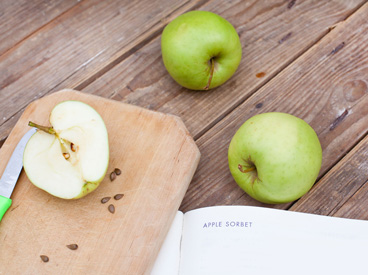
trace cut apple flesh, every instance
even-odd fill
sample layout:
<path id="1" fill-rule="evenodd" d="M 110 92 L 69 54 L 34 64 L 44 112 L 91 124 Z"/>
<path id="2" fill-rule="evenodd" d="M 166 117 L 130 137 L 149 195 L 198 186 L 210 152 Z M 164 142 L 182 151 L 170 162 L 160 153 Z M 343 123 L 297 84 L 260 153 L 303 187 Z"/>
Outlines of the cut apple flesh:
<path id="1" fill-rule="evenodd" d="M 62 198 L 69 199 L 81 197 L 95 189 L 105 176 L 107 169 L 109 158 L 109 151 L 107 130 L 102 119 L 96 111 L 88 105 L 77 101 L 67 101 L 59 104 L 52 110 L 50 117 L 50 121 L 56 134 L 50 134 L 40 130 L 35 133 L 29 141 L 24 152 L 24 168 L 28 177 L 33 184 L 55 196 Z"/>

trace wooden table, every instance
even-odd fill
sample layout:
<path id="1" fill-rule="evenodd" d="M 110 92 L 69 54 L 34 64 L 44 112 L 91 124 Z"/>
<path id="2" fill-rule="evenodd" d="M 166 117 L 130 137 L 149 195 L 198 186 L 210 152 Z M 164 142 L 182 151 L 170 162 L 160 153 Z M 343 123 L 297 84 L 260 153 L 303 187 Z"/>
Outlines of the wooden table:
<path id="1" fill-rule="evenodd" d="M 144 0 L 140 1 L 92 0 L 20 1 L 0 0 L 0 140 L 2 145 L 25 108 L 30 102 L 64 88 L 70 88 L 181 117 L 202 153 L 201 160 L 181 207 L 183 211 L 214 205 L 254 205 L 349 218 L 368 219 L 368 2 L 360 0 L 344 1 L 252 1 L 190 0 L 184 1 Z M 237 186 L 228 169 L 227 151 L 230 140 L 240 125 L 253 115 L 270 111 L 288 112 L 307 121 L 317 132 L 323 148 L 323 164 L 317 181 L 312 190 L 297 202 L 278 205 L 261 204 L 248 196 Z M 209 91 L 191 91 L 181 87 L 174 82 L 165 69 L 161 58 L 160 41 L 162 31 L 166 24 L 179 15 L 190 10 L 208 10 L 221 15 L 232 23 L 239 34 L 243 48 L 243 58 L 235 75 L 224 85 Z"/>

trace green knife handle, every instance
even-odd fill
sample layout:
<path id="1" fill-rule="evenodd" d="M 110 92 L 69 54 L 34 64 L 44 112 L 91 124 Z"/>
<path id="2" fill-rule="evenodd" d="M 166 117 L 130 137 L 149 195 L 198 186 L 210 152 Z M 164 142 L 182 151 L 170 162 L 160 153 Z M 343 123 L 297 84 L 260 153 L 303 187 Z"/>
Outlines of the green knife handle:
<path id="1" fill-rule="evenodd" d="M 12 203 L 12 200 L 9 198 L 5 198 L 7 197 L 0 196 L 0 221 L 1 221 L 3 216 L 7 210 L 8 210 Z"/>

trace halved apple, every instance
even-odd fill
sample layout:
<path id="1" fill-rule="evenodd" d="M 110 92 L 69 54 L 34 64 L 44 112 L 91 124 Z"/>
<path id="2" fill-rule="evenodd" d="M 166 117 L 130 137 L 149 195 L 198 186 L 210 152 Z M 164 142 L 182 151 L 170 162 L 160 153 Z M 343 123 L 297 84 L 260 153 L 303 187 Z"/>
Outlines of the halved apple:
<path id="1" fill-rule="evenodd" d="M 109 160 L 109 151 L 108 134 L 104 121 L 95 109 L 85 103 L 78 101 L 64 101 L 55 106 L 51 112 L 50 117 L 51 127 L 41 126 L 32 122 L 29 125 L 39 129 L 30 139 L 26 146 L 23 157 L 24 169 L 30 181 L 36 186 L 57 197 L 65 199 L 75 199 L 80 198 L 95 190 L 103 179 L 107 171 Z"/>

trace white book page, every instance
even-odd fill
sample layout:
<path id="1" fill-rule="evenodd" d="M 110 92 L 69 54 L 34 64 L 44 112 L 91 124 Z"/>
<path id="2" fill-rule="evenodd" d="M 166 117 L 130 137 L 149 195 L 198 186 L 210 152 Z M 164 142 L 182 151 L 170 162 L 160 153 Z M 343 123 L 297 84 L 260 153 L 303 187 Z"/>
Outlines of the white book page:
<path id="1" fill-rule="evenodd" d="M 150 275 L 174 275 L 178 274 L 179 270 L 180 254 L 180 245 L 182 233 L 183 223 L 183 212 L 178 211 L 176 215 L 169 231 L 161 248 Z"/>
<path id="2" fill-rule="evenodd" d="M 180 269 L 180 275 L 250 274 L 254 275 L 263 274 L 368 274 L 367 258 L 368 238 L 368 221 L 352 220 L 307 214 L 288 211 L 246 206 L 220 206 L 194 210 L 184 214 L 184 220 Z"/>

